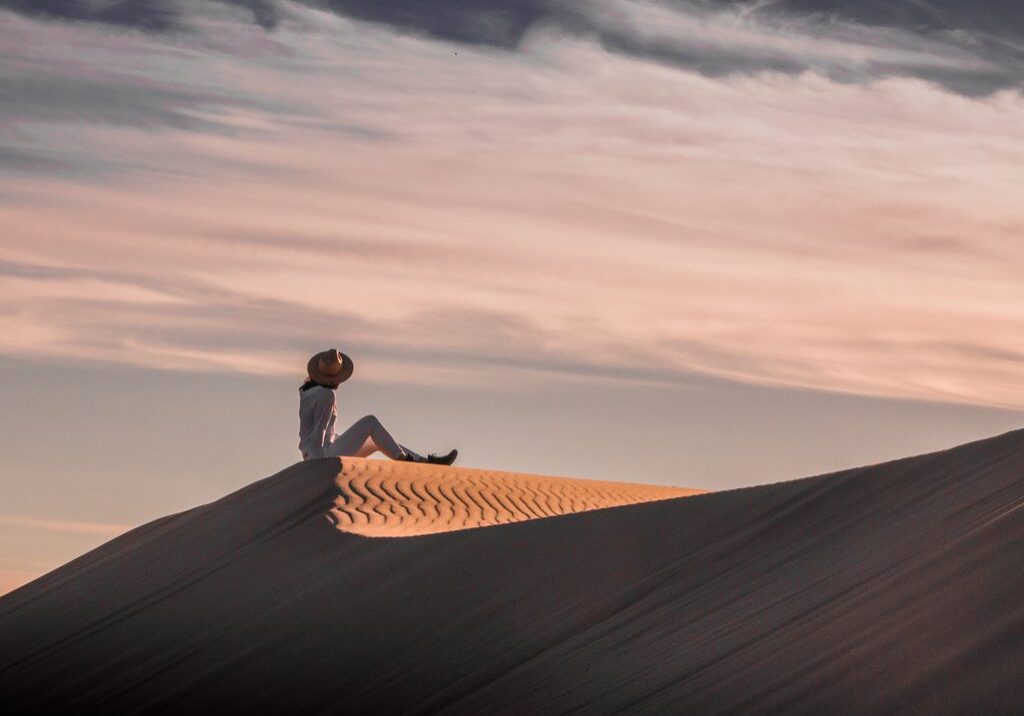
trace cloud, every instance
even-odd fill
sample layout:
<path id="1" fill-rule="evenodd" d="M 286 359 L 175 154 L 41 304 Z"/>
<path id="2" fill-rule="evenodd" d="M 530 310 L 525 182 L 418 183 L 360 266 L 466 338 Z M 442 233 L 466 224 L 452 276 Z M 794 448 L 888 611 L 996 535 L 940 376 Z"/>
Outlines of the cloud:
<path id="1" fill-rule="evenodd" d="M 86 21 L 153 31 L 166 31 L 183 28 L 183 17 L 189 8 L 183 0 L 0 0 L 0 6 L 28 16 L 58 18 L 66 20 Z M 278 18 L 275 1 L 271 0 L 217 0 L 223 4 L 242 7 L 251 12 L 252 20 L 264 28 L 272 28 L 277 22 Z"/>
<path id="2" fill-rule="evenodd" d="M 201 43 L 191 50 L 171 42 L 127 34 L 100 32 L 93 28 L 18 20 L 9 15 L 0 15 L 0 38 L 3 62 L 0 66 L 0 132 L 29 133 L 39 125 L 72 124 L 227 133 L 243 131 L 229 116 L 240 110 L 299 115 L 308 119 L 317 117 L 312 104 L 269 97 L 243 87 L 231 87 L 203 75 L 201 67 L 208 71 L 217 65 L 217 56 Z M 269 55 L 280 50 L 269 44 L 263 51 Z"/>
<path id="3" fill-rule="evenodd" d="M 0 144 L 0 166 L 4 172 L 15 174 L 38 174 L 45 175 L 63 172 L 70 169 L 70 163 L 62 158 L 53 156 L 45 151 L 34 151 L 16 146 L 7 146 Z"/>
<path id="4" fill-rule="evenodd" d="M 229 125 L 203 116 L 202 111 L 247 104 L 237 98 L 213 95 L 180 87 L 151 83 L 143 84 L 133 77 L 113 73 L 101 79 L 75 77 L 72 68 L 67 68 L 67 74 L 55 75 L 31 74 L 31 82 L 24 74 L 13 76 L 9 73 L 0 74 L 0 96 L 4 100 L 0 110 L 0 122 L 7 124 L 15 120 L 28 123 L 68 122 L 118 125 L 146 128 L 164 127 L 173 129 L 196 131 L 228 131 Z"/>
<path id="5" fill-rule="evenodd" d="M 112 362 L 161 369 L 248 372 L 264 375 L 297 375 L 301 370 L 304 345 L 312 351 L 314 336 L 325 342 L 342 342 L 346 351 L 357 357 L 362 379 L 432 384 L 450 382 L 456 371 L 462 385 L 520 372 L 563 379 L 577 377 L 683 385 L 693 378 L 687 370 L 647 368 L 601 357 L 599 352 L 562 351 L 557 333 L 543 328 L 539 323 L 515 312 L 451 306 L 411 311 L 407 316 L 379 323 L 357 312 L 247 296 L 183 277 L 90 268 L 0 261 L 0 285 L 18 295 L 24 306 L 5 328 L 8 335 L 29 336 L 25 351 L 37 360 L 60 359 L 73 349 L 78 360 Z M 49 331 L 44 339 L 26 329 L 31 325 L 45 325 Z M 17 354 L 15 340 L 7 348 Z"/>
<path id="6" fill-rule="evenodd" d="M 391 0 L 383 3 L 373 0 L 323 0 L 322 5 L 341 15 L 355 19 L 379 23 L 406 30 L 416 31 L 441 40 L 484 45 L 509 49 L 517 48 L 526 32 L 539 21 L 565 22 L 576 14 L 563 11 L 561 4 L 547 0 L 513 0 L 509 2 L 497 3 L 487 0 L 443 0 L 439 2 L 425 2 L 421 0 Z"/>
<path id="7" fill-rule="evenodd" d="M 869 17 L 818 8 L 813 11 L 803 4 L 780 2 L 752 3 L 618 3 L 613 0 L 599 0 L 585 7 L 602 9 L 585 15 L 589 23 L 576 25 L 576 31 L 596 38 L 605 49 L 694 71 L 713 77 L 742 74 L 814 72 L 840 82 L 868 82 L 895 76 L 917 77 L 967 95 L 986 95 L 1000 88 L 1019 86 L 1024 75 L 1024 53 L 1017 47 L 996 41 L 969 22 L 941 30 L 877 13 Z"/>
<path id="8" fill-rule="evenodd" d="M 107 537 L 115 537 L 131 529 L 129 525 L 100 523 L 93 522 L 60 520 L 14 515 L 0 515 L 0 525 L 45 531 L 91 535 Z"/>
<path id="9" fill-rule="evenodd" d="M 784 73 L 817 72 L 838 81 L 863 82 L 893 76 L 918 77 L 967 96 L 984 96 L 1004 88 L 1019 88 L 1024 80 L 1024 50 L 1018 41 L 1024 29 L 1024 14 L 1015 0 L 987 0 L 968 4 L 953 0 L 912 1 L 774 0 L 753 3 L 745 0 L 692 0 L 669 3 L 650 0 L 517 0 L 496 4 L 488 0 L 281 0 L 220 0 L 223 6 L 244 8 L 258 25 L 271 30 L 300 3 L 358 21 L 370 22 L 446 42 L 485 46 L 512 51 L 527 51 L 531 32 L 552 31 L 592 39 L 608 51 L 681 68 L 713 77 L 743 73 L 780 72 Z M 25 14 L 128 26 L 153 31 L 180 31 L 192 26 L 201 5 L 173 0 L 124 0 L 116 3 L 87 0 L 0 0 L 0 6 Z"/>
<path id="10" fill-rule="evenodd" d="M 1024 10 L 1015 0 L 976 0 L 967 4 L 959 0 L 772 0 L 763 6 L 770 11 L 796 15 L 812 15 L 856 22 L 868 25 L 897 28 L 911 31 L 950 32 L 961 30 L 1011 38 L 1018 37 L 1024 29 Z M 743 7 L 743 0 L 728 0 L 717 2 L 712 2 L 716 5 L 726 4 Z"/>
<path id="11" fill-rule="evenodd" d="M 3 140 L 18 174 L 4 183 L 0 214 L 6 233 L 0 256 L 0 322 L 5 354 L 56 362 L 67 358 L 184 371 L 246 372 L 298 378 L 307 354 L 337 341 L 357 352 L 362 380 L 494 386 L 511 373 L 537 379 L 689 384 L 694 374 L 754 383 L 989 404 L 1024 405 L 1011 356 L 1020 353 L 1019 210 L 1012 192 L 1024 163 L 1024 98 L 1012 91 L 977 100 L 910 79 L 837 82 L 828 73 L 885 61 L 942 67 L 966 60 L 920 35 L 837 20 L 823 36 L 810 31 L 822 19 L 793 19 L 769 32 L 764 8 L 752 20 L 737 10 L 684 13 L 660 4 L 586 5 L 605 28 L 649 43 L 630 52 L 609 52 L 582 31 L 567 33 L 538 20 L 512 52 L 477 43 L 454 54 L 448 43 L 293 5 L 270 34 L 228 12 L 184 37 L 2 16 L 4 71 L 23 85 L 36 73 L 61 101 L 25 91 L 23 110 L 4 104 Z M 735 68 L 755 59 L 797 57 L 822 72 L 679 72 L 671 62 L 637 62 L 640 53 L 704 42 L 707 58 L 728 47 Z M 121 88 L 124 116 L 69 89 L 80 76 L 87 87 Z M 166 113 L 218 125 L 175 124 Z M 88 177 L 67 167 L 98 167 Z M 33 152 L 54 160 L 33 165 Z"/>
<path id="12" fill-rule="evenodd" d="M 312 100 L 293 93 L 267 94 L 259 87 L 224 83 L 218 71 L 243 58 L 266 61 L 279 56 L 283 49 L 259 28 L 237 30 L 238 24 L 209 21 L 202 36 L 186 47 L 166 36 L 112 33 L 100 27 L 28 20 L 9 14 L 0 14 L 0 147 L 0 173 L 76 177 L 83 181 L 126 173 L 189 173 L 202 170 L 203 155 L 184 157 L 173 170 L 166 162 L 149 162 L 144 158 L 154 132 L 221 136 L 264 133 L 264 126 L 248 118 L 256 115 L 299 124 L 325 121 Z M 380 136 L 370 128 L 335 122 L 331 131 L 345 131 L 371 142 Z M 243 156 L 227 160 L 240 169 L 251 170 L 253 165 Z M 264 81 L 275 75 L 271 65 Z M 81 142 L 84 132 L 92 136 Z"/>

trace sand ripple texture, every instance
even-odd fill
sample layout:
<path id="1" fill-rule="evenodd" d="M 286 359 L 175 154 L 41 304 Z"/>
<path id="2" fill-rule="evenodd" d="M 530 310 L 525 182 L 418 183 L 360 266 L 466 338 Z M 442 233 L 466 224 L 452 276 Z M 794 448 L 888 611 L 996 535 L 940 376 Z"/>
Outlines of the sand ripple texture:
<path id="1" fill-rule="evenodd" d="M 342 531 L 373 537 L 408 537 L 524 521 L 573 513 L 700 494 L 701 490 L 545 476 L 461 467 L 452 467 L 347 457 L 342 459 L 342 470 L 336 482 L 339 493 L 328 515 Z"/>

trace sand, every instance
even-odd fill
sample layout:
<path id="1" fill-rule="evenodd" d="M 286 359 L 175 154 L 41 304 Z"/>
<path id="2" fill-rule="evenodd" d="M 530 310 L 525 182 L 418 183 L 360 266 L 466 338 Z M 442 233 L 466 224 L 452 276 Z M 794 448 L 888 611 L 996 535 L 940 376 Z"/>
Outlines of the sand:
<path id="1" fill-rule="evenodd" d="M 346 533 L 324 515 L 338 510 L 339 464 L 328 460 L 299 464 L 212 503 L 135 530 L 0 599 L 0 701 L 6 713 L 517 714 L 1004 714 L 1020 712 L 1024 651 L 1024 433 L 1014 433 L 939 453 L 780 484 L 642 503 L 398 539 Z M 392 465 L 395 487 L 427 476 L 400 475 L 401 464 Z"/>
<path id="2" fill-rule="evenodd" d="M 424 464 L 402 464 L 376 459 L 344 458 L 336 483 L 338 494 L 328 514 L 341 531 L 375 537 L 415 536 L 509 523 L 638 503 L 700 494 L 703 490 L 544 476 L 459 467 L 447 467 Z"/>

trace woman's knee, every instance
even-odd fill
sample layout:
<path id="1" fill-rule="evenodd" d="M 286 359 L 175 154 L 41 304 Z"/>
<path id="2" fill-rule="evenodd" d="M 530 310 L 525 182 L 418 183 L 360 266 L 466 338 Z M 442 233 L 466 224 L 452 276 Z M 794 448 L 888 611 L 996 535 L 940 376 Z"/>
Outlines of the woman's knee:
<path id="1" fill-rule="evenodd" d="M 371 427 L 376 427 L 381 425 L 379 420 L 374 414 L 370 414 L 362 417 L 359 421 L 362 424 Z"/>

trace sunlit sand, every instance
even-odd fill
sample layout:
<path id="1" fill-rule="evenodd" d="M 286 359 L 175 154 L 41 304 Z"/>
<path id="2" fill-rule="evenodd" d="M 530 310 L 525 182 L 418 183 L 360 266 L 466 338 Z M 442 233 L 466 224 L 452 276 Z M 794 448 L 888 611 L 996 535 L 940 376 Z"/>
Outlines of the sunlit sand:
<path id="1" fill-rule="evenodd" d="M 339 495 L 328 513 L 340 530 L 365 536 L 384 537 L 414 536 L 504 524 L 592 510 L 700 494 L 702 490 L 544 476 L 460 467 L 452 467 L 357 458 L 341 458 L 342 469 L 337 481 Z"/>

